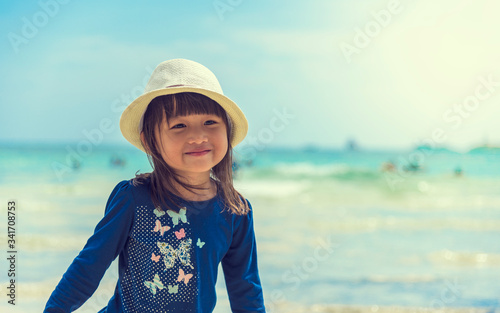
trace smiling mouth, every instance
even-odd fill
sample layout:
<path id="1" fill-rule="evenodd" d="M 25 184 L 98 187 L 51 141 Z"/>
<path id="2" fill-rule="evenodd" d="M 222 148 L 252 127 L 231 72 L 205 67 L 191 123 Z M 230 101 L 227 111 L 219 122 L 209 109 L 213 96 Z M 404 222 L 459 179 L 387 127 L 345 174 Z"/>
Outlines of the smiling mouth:
<path id="1" fill-rule="evenodd" d="M 188 152 L 185 154 L 192 156 L 202 156 L 210 152 L 212 150 L 202 150 L 200 151 Z"/>

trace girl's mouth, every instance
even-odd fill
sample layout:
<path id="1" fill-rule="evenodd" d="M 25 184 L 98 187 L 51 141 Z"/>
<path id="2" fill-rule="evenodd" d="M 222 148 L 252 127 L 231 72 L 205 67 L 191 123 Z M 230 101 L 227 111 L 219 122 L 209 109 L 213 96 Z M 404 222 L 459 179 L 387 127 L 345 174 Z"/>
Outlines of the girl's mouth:
<path id="1" fill-rule="evenodd" d="M 185 154 L 192 156 L 202 156 L 210 152 L 212 150 L 203 150 L 199 151 L 188 152 Z"/>

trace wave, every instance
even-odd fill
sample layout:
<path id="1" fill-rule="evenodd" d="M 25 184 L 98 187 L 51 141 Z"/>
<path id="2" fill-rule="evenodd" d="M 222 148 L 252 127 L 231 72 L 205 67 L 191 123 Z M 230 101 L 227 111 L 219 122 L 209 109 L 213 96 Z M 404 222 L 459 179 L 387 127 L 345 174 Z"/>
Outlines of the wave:
<path id="1" fill-rule="evenodd" d="M 485 267 L 486 266 L 500 266 L 500 254 L 496 254 L 479 252 L 463 252 L 448 250 L 442 250 L 437 252 L 431 253 L 429 256 L 430 261 L 442 265 L 469 266 Z"/>
<path id="2" fill-rule="evenodd" d="M 280 163 L 273 166 L 253 168 L 246 168 L 241 171 L 245 172 L 247 178 L 268 178 L 277 177 L 283 179 L 333 179 L 343 181 L 365 180 L 369 181 L 378 180 L 383 178 L 383 173 L 380 171 L 364 168 L 353 167 L 346 164 L 338 164 L 316 165 L 308 163 L 296 163 L 290 164 Z"/>
<path id="3" fill-rule="evenodd" d="M 453 209 L 472 208 L 491 208 L 500 206 L 500 196 L 497 191 L 500 184 L 500 177 L 457 177 L 452 174 L 435 174 L 413 173 L 401 176 L 396 173 L 389 173 L 364 167 L 350 166 L 346 164 L 324 165 L 315 165 L 308 163 L 286 164 L 282 163 L 271 166 L 242 168 L 235 177 L 235 185 L 244 194 L 284 200 L 293 197 L 297 201 L 319 205 L 326 203 L 343 205 L 360 204 L 420 209 L 447 208 Z"/>

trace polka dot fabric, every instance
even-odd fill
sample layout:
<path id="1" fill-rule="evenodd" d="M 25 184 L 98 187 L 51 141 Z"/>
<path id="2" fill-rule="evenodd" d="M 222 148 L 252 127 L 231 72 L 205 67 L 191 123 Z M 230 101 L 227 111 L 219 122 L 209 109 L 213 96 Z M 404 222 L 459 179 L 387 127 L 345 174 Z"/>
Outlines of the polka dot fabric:
<path id="1" fill-rule="evenodd" d="M 179 305 L 186 304 L 186 308 L 193 305 L 198 295 L 197 285 L 196 260 L 193 254 L 196 239 L 192 238 L 192 228 L 186 216 L 170 210 L 172 217 L 168 214 L 168 210 L 161 211 L 149 206 L 137 206 L 136 215 L 136 220 L 141 222 L 134 223 L 127 248 L 130 263 L 125 273 L 122 284 L 124 308 L 133 303 L 138 305 L 129 312 L 178 312 L 167 309 L 175 306 L 178 310 Z"/>

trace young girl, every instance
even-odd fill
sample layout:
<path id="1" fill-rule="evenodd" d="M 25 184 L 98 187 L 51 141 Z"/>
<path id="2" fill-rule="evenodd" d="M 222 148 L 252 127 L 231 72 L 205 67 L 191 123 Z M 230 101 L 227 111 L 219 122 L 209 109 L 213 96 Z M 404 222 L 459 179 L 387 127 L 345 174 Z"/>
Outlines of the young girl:
<path id="1" fill-rule="evenodd" d="M 265 312 L 263 296 L 258 270 L 252 210 L 249 202 L 234 189 L 232 182 L 232 148 L 242 141 L 246 134 L 248 126 L 245 116 L 234 102 L 224 96 L 217 79 L 211 71 L 196 62 L 182 59 L 174 59 L 160 64 L 152 74 L 144 93 L 130 104 L 121 115 L 120 126 L 123 135 L 133 145 L 147 153 L 153 171 L 119 183 L 112 192 L 107 203 L 104 217 L 98 224 L 84 248 L 71 264 L 47 302 L 44 312 L 70 312 L 77 309 L 93 294 L 110 263 L 119 255 L 119 277 L 115 291 L 107 306 L 98 312 L 212 312 L 216 303 L 216 283 L 218 266 L 221 262 L 232 312 Z"/>

